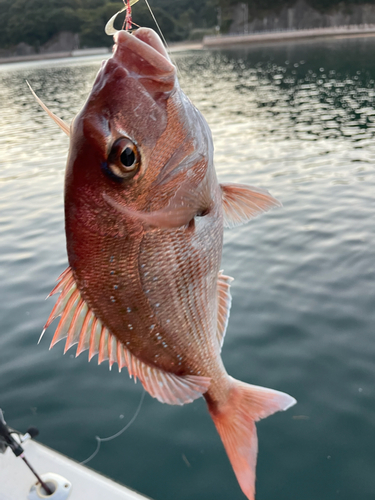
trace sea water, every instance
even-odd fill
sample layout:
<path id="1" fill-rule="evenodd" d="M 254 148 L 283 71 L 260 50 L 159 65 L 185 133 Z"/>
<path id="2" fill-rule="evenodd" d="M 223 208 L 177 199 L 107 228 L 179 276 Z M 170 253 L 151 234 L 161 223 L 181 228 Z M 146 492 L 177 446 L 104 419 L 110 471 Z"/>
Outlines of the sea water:
<path id="1" fill-rule="evenodd" d="M 375 37 L 272 44 L 212 51 L 199 51 L 176 54 L 182 88 L 206 117 L 215 141 L 215 162 L 220 181 L 244 182 L 269 189 L 284 205 L 243 226 L 226 231 L 222 268 L 235 279 L 232 286 L 233 304 L 222 356 L 229 374 L 244 381 L 288 392 L 298 400 L 297 406 L 258 423 L 259 446 L 257 500 L 373 500 L 375 493 L 375 197 L 375 89 Z M 75 347 L 63 357 L 63 343 L 48 351 L 55 325 L 49 328 L 41 342 L 36 343 L 56 299 L 44 300 L 67 265 L 63 216 L 63 185 L 68 139 L 36 104 L 25 84 L 26 78 L 51 110 L 69 123 L 86 99 L 100 65 L 99 57 L 3 65 L 0 69 L 0 405 L 9 424 L 23 432 L 30 424 L 39 427 L 41 442 L 81 462 L 96 449 L 95 436 L 106 437 L 120 430 L 133 416 L 142 395 L 142 387 L 129 379 L 126 371 L 108 370 L 108 364 L 87 363 L 86 352 L 75 360 Z M 117 439 L 104 444 L 89 466 L 157 500 L 239 500 L 243 498 L 203 399 L 182 407 L 163 405 L 146 395 L 140 414 L 131 427 Z"/>

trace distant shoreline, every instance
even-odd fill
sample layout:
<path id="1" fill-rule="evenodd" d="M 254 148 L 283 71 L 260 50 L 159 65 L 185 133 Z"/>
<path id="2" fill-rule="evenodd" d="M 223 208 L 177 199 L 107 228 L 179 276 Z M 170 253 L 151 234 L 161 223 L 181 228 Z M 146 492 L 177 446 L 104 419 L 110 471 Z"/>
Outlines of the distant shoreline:
<path id="1" fill-rule="evenodd" d="M 200 50 L 206 48 L 217 48 L 235 45 L 245 45 L 284 41 L 290 41 L 306 39 L 327 38 L 343 38 L 375 36 L 375 25 L 348 25 L 350 26 L 294 30 L 275 32 L 260 32 L 256 33 L 210 36 L 204 37 L 202 41 L 185 41 L 168 44 L 170 52 L 178 52 L 188 50 Z M 86 56 L 107 55 L 111 54 L 111 48 L 102 48 L 84 49 L 69 51 L 4 57 L 0 59 L 0 64 L 16 63 L 23 62 Z"/>
<path id="2" fill-rule="evenodd" d="M 352 37 L 375 36 L 375 25 L 348 25 L 348 26 L 320 28 L 295 30 L 274 32 L 276 31 L 244 34 L 223 35 L 213 36 L 207 36 L 203 38 L 203 48 L 212 48 L 235 45 L 242 45 L 256 43 L 262 43 L 299 40 L 303 39 L 324 38 L 347 38 Z"/>
<path id="3" fill-rule="evenodd" d="M 12 56 L 0 58 L 0 64 L 12 63 L 32 61 L 39 61 L 51 59 L 59 59 L 64 58 L 85 56 L 96 55 L 103 55 L 110 54 L 110 49 L 103 47 L 101 48 L 87 49 L 68 51 L 57 52 L 53 52 L 38 54 L 24 55 L 16 56 Z"/>
<path id="4" fill-rule="evenodd" d="M 39 54 L 12 56 L 0 58 L 0 64 L 39 61 L 52 59 L 73 58 L 85 56 L 107 55 L 111 55 L 111 48 L 103 48 L 81 49 L 70 51 L 54 52 Z M 203 48 L 202 42 L 184 41 L 186 42 L 169 43 L 169 48 L 170 52 L 177 52 L 187 50 L 199 50 Z"/>

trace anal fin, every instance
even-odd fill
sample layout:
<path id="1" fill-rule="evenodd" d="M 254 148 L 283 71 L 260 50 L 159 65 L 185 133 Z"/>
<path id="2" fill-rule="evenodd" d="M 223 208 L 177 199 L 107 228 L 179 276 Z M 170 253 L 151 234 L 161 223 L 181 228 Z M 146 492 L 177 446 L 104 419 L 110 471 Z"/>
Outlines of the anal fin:
<path id="1" fill-rule="evenodd" d="M 210 383 L 210 378 L 206 377 L 193 375 L 179 376 L 148 365 L 142 362 L 128 352 L 132 358 L 130 364 L 133 376 L 138 377 L 146 391 L 153 397 L 157 399 L 161 402 L 173 405 L 181 405 L 189 403 L 202 396 L 208 390 Z"/>

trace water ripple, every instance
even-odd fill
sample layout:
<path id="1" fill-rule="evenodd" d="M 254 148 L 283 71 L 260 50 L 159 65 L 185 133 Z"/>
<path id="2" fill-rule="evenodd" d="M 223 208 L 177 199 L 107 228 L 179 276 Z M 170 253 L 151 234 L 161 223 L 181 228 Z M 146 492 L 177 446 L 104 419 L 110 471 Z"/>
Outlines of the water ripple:
<path id="1" fill-rule="evenodd" d="M 220 179 L 267 187 L 285 206 L 225 234 L 223 269 L 235 278 L 232 288 L 233 304 L 223 355 L 229 373 L 248 382 L 284 390 L 298 397 L 299 406 L 259 423 L 260 447 L 257 488 L 259 498 L 340 500 L 372 500 L 375 489 L 373 448 L 375 407 L 374 283 L 375 279 L 375 183 L 374 38 L 291 43 L 177 55 L 183 89 L 204 114 L 211 127 L 215 142 L 215 161 Z M 38 347 L 36 342 L 54 301 L 44 299 L 67 264 L 63 216 L 63 180 L 68 140 L 38 106 L 25 86 L 25 78 L 53 111 L 69 123 L 84 102 L 100 63 L 99 58 L 1 66 L 0 71 L 0 315 L 0 397 L 10 423 L 23 431 L 31 424 L 41 427 L 41 441 L 81 461 L 93 451 L 94 436 L 115 433 L 121 426 L 120 415 L 131 418 L 139 400 L 139 387 L 104 366 L 88 365 L 86 354 L 74 360 L 74 352 L 63 357 L 61 345 L 48 352 L 53 327 Z M 202 400 L 182 408 L 167 407 L 148 398 L 131 432 L 103 447 L 92 466 L 154 498 L 169 500 L 243 499 Z"/>

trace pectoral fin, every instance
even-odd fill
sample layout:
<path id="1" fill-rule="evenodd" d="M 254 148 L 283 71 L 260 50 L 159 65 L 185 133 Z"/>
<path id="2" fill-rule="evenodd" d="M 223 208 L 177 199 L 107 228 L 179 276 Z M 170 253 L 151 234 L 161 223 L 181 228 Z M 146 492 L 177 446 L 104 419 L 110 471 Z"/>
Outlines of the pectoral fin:
<path id="1" fill-rule="evenodd" d="M 269 191 L 244 184 L 225 183 L 220 185 L 222 192 L 222 199 L 224 214 L 224 227 L 234 227 L 242 224 L 250 220 L 260 214 L 269 210 L 274 207 L 281 207 L 282 205 L 278 200 L 271 196 Z"/>

